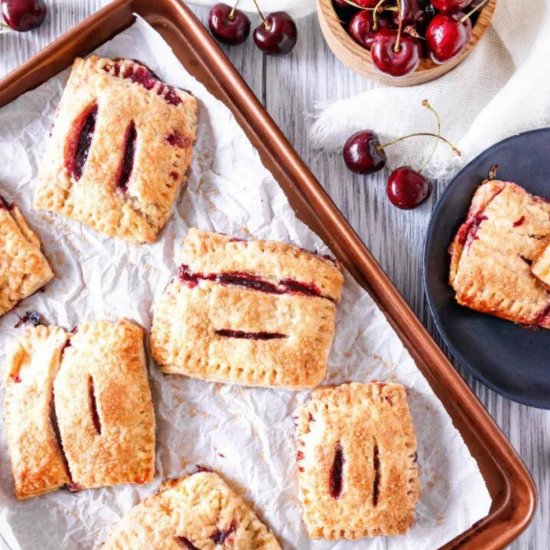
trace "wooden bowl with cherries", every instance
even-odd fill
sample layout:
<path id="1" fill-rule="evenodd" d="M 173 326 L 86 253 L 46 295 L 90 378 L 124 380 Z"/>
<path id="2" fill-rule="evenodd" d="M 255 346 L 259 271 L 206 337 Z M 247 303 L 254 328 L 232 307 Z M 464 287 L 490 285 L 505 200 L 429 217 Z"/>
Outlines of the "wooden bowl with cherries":
<path id="1" fill-rule="evenodd" d="M 386 84 L 396 86 L 412 86 L 434 80 L 456 67 L 476 46 L 485 33 L 491 22 L 497 0 L 317 0 L 317 8 L 320 25 L 326 41 L 336 57 L 355 71 Z"/>

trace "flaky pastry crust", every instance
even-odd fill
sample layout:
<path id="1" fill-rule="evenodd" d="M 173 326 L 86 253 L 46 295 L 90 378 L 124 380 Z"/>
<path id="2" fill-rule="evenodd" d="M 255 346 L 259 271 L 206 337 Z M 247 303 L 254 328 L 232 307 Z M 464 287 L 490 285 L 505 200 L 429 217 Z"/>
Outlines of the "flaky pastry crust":
<path id="1" fill-rule="evenodd" d="M 296 389 L 316 386 L 325 377 L 328 355 L 334 334 L 335 314 L 343 282 L 341 270 L 335 261 L 315 255 L 288 244 L 268 241 L 245 241 L 218 234 L 190 229 L 184 243 L 183 264 L 175 277 L 155 304 L 150 346 L 154 357 L 165 373 L 177 373 L 208 380 L 231 383 Z"/>
<path id="2" fill-rule="evenodd" d="M 369 384 L 352 383 L 334 387 L 319 388 L 313 391 L 312 398 L 297 412 L 297 449 L 299 492 L 303 506 L 305 523 L 311 538 L 340 539 L 356 539 L 367 536 L 404 534 L 412 526 L 415 507 L 419 498 L 419 475 L 416 454 L 416 438 L 404 388 L 400 384 L 374 382 Z"/>
<path id="3" fill-rule="evenodd" d="M 165 482 L 157 494 L 147 498 L 128 512 L 114 529 L 102 550 L 175 550 L 188 549 L 213 550 L 220 547 L 242 550 L 280 550 L 280 545 L 268 529 L 258 518 L 250 507 L 214 472 L 200 472 L 190 476 Z"/>
<path id="4" fill-rule="evenodd" d="M 189 166 L 196 133 L 197 101 L 188 93 L 164 84 L 144 66 L 137 62 L 123 59 L 111 60 L 93 55 L 86 59 L 76 59 L 68 82 L 59 105 L 40 170 L 35 198 L 36 208 L 57 212 L 86 224 L 107 235 L 124 238 L 134 243 L 153 242 L 166 223 Z"/>
<path id="5" fill-rule="evenodd" d="M 27 328 L 22 336 L 16 339 L 9 348 L 4 369 L 6 389 L 4 407 L 4 424 L 15 484 L 15 495 L 19 500 L 41 495 L 59 488 L 70 482 L 66 466 L 57 436 L 53 416 L 53 383 L 59 368 L 62 352 L 68 336 L 62 328 L 38 326 Z"/>
<path id="6" fill-rule="evenodd" d="M 53 278 L 53 273 L 46 259 L 41 251 L 41 244 L 37 236 L 30 230 L 17 206 L 7 204 L 0 196 L 0 316 L 9 311 L 25 298 L 37 291 Z"/>
<path id="7" fill-rule="evenodd" d="M 155 467 L 155 421 L 147 374 L 143 342 L 143 328 L 128 320 L 124 319 L 117 322 L 97 321 L 79 326 L 77 332 L 71 336 L 70 344 L 64 351 L 60 369 L 54 383 L 55 409 L 60 433 L 74 488 L 91 488 L 126 483 L 142 484 L 153 480 Z"/>
<path id="8" fill-rule="evenodd" d="M 514 183 L 493 180 L 481 185 L 475 193 L 466 221 L 460 228 L 449 249 L 451 256 L 450 283 L 456 292 L 456 299 L 459 304 L 521 324 L 550 328 L 550 293 L 534 274 L 542 271 L 544 259 L 542 255 L 550 237 L 550 203 L 539 197 L 531 195 Z M 539 265 L 532 265 L 538 258 L 542 258 Z"/>

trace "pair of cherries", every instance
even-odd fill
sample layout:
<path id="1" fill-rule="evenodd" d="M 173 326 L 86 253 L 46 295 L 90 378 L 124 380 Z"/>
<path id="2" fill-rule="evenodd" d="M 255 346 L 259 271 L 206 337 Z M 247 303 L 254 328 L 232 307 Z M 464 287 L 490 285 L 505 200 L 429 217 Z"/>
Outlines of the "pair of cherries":
<path id="1" fill-rule="evenodd" d="M 349 33 L 355 41 L 370 51 L 373 63 L 380 71 L 395 77 L 405 76 L 416 70 L 424 57 L 428 57 L 438 64 L 445 63 L 453 59 L 463 51 L 469 42 L 472 34 L 472 19 L 488 0 L 332 0 Z M 471 11 L 467 13 L 463 12 L 467 7 Z"/>
<path id="2" fill-rule="evenodd" d="M 0 4 L 3 21 L 12 29 L 19 32 L 27 32 L 40 26 L 43 22 L 46 16 L 47 8 L 44 0 L 1 0 Z"/>
<path id="3" fill-rule="evenodd" d="M 433 112 L 437 118 L 438 132 L 434 134 L 426 132 L 413 134 L 395 139 L 385 144 L 381 144 L 378 136 L 373 130 L 366 130 L 355 133 L 347 140 L 343 148 L 343 156 L 345 164 L 351 171 L 361 174 L 371 174 L 380 170 L 385 166 L 387 160 L 385 152 L 385 148 L 402 140 L 418 136 L 431 136 L 448 144 L 456 155 L 461 155 L 460 151 L 446 139 L 441 136 L 439 132 L 440 123 L 438 114 L 430 105 L 426 99 L 421 103 Z M 409 166 L 401 166 L 391 172 L 387 182 L 386 191 L 390 202 L 401 209 L 411 209 L 420 205 L 429 197 L 431 190 L 431 182 L 422 174 L 422 170 L 415 170 Z M 432 156 L 430 156 L 424 165 L 428 163 Z"/>
<path id="4" fill-rule="evenodd" d="M 281 11 L 272 13 L 264 17 L 256 4 L 260 16 L 262 20 L 259 26 L 254 31 L 253 36 L 256 46 L 265 53 L 269 55 L 283 55 L 289 53 L 294 47 L 297 41 L 298 32 L 294 20 L 288 13 Z M 210 11 L 208 21 L 209 27 L 214 37 L 225 44 L 234 45 L 243 43 L 247 38 L 250 32 L 251 24 L 249 17 L 243 12 L 236 8 L 238 1 L 233 7 L 223 3 L 216 4 Z"/>

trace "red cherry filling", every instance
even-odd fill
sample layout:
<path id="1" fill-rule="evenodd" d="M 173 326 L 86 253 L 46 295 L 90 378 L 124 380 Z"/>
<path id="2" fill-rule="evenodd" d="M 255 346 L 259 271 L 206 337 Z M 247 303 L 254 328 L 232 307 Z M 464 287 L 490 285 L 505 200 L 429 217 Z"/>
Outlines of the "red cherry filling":
<path id="1" fill-rule="evenodd" d="M 462 225 L 459 230 L 457 237 L 457 241 L 460 245 L 464 246 L 474 240 L 477 239 L 476 234 L 481 223 L 488 218 L 484 215 L 485 211 L 491 202 L 501 193 L 504 188 L 500 188 L 488 200 L 482 208 L 468 216 L 467 220 Z"/>
<path id="2" fill-rule="evenodd" d="M 220 329 L 215 331 L 216 334 L 222 337 L 236 338 L 239 339 L 262 340 L 282 339 L 287 338 L 287 335 L 281 333 L 261 332 L 247 332 L 238 330 L 226 329 Z"/>
<path id="3" fill-rule="evenodd" d="M 329 484 L 329 488 L 330 494 L 334 499 L 338 499 L 341 495 L 343 487 L 343 468 L 345 460 L 342 447 L 339 442 L 336 447 L 332 466 L 330 471 Z"/>
<path id="4" fill-rule="evenodd" d="M 189 138 L 182 136 L 176 129 L 172 133 L 166 136 L 166 139 L 170 145 L 181 148 L 189 147 L 190 143 Z"/>
<path id="5" fill-rule="evenodd" d="M 523 224 L 525 221 L 525 216 L 522 216 L 514 222 L 513 223 L 513 227 L 517 227 L 523 225 Z"/>
<path id="6" fill-rule="evenodd" d="M 137 134 L 134 121 L 132 121 L 126 130 L 124 140 L 122 161 L 120 166 L 116 184 L 119 189 L 126 191 L 133 167 L 136 147 Z"/>
<path id="7" fill-rule="evenodd" d="M 68 477 L 71 482 L 67 486 L 68 489 L 72 491 L 72 479 L 68 461 L 63 448 L 61 436 L 57 416 L 55 410 L 54 400 L 53 393 L 53 388 L 51 391 L 49 403 L 49 410 L 50 424 L 52 428 L 54 435 L 57 447 L 60 453 L 63 463 L 66 472 Z"/>
<path id="8" fill-rule="evenodd" d="M 534 324 L 538 326 L 542 325 L 542 323 L 546 321 L 546 320 L 550 314 L 550 304 L 549 304 L 542 310 L 536 318 Z"/>
<path id="9" fill-rule="evenodd" d="M 66 160 L 65 164 L 69 173 L 78 181 L 82 176 L 89 153 L 94 133 L 98 110 L 98 106 L 95 102 L 83 112 L 75 122 L 71 136 L 67 142 L 66 147 Z"/>
<path id="10" fill-rule="evenodd" d="M 89 402 L 90 412 L 92 420 L 96 433 L 100 435 L 102 431 L 102 427 L 97 406 L 97 402 L 95 392 L 94 382 L 92 376 L 88 376 L 88 388 Z"/>
<path id="11" fill-rule="evenodd" d="M 272 294 L 296 294 L 327 299 L 334 302 L 332 298 L 323 294 L 321 290 L 317 285 L 310 283 L 304 283 L 288 278 L 283 279 L 276 284 L 262 278 L 251 273 L 243 272 L 205 273 L 195 273 L 190 270 L 189 266 L 182 264 L 177 271 L 177 276 L 181 282 L 186 284 L 191 288 L 195 287 L 201 280 L 217 282 L 223 285 L 230 285 L 241 286 L 249 289 Z"/>
<path id="12" fill-rule="evenodd" d="M 183 536 L 178 536 L 174 537 L 175 542 L 179 544 L 182 548 L 185 548 L 189 550 L 199 550 L 199 548 L 194 545 L 189 539 Z"/>
<path id="13" fill-rule="evenodd" d="M 218 530 L 210 537 L 214 544 L 219 545 L 223 545 L 231 534 L 235 532 L 237 528 L 237 524 L 236 520 L 233 520 L 230 525 L 228 529 L 224 530 Z"/>
<path id="14" fill-rule="evenodd" d="M 380 474 L 380 468 L 379 451 L 378 444 L 375 442 L 373 450 L 373 468 L 374 472 L 373 487 L 372 500 L 373 506 L 377 506 L 379 498 Z"/>
<path id="15" fill-rule="evenodd" d="M 112 65 L 108 64 L 103 67 L 103 70 L 116 77 L 127 79 L 142 86 L 146 89 L 151 90 L 158 84 L 157 95 L 162 96 L 165 101 L 169 104 L 176 106 L 182 103 L 181 99 L 174 88 L 160 81 L 156 75 L 152 71 L 142 64 L 138 62 L 134 62 L 138 66 L 128 65 L 122 73 L 120 63 L 114 62 Z"/>

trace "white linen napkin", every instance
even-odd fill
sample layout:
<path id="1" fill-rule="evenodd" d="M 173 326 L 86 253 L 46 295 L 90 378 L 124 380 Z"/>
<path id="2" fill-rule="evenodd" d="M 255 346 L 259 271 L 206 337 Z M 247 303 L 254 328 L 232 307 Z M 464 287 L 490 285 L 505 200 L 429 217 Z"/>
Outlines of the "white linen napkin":
<path id="1" fill-rule="evenodd" d="M 550 122 L 550 0 L 498 0 L 492 25 L 474 51 L 455 69 L 435 81 L 414 87 L 398 88 L 379 85 L 355 97 L 320 106 L 310 133 L 314 146 L 330 150 L 340 149 L 351 133 L 367 128 L 376 131 L 383 141 L 411 133 L 434 130 L 433 115 L 421 106 L 421 101 L 426 98 L 440 113 L 442 124 L 442 134 L 453 141 L 463 153 L 461 158 L 455 157 L 449 148 L 441 144 L 426 170 L 427 175 L 443 179 L 451 175 L 464 163 L 503 138 L 527 130 L 547 126 Z M 387 148 L 388 160 L 391 167 L 406 164 L 419 169 L 431 146 L 422 138 L 414 138 Z"/>
<path id="2" fill-rule="evenodd" d="M 315 0 L 257 0 L 258 4 L 264 15 L 276 11 L 286 11 L 294 17 L 301 17 L 307 15 L 315 10 Z M 253 0 L 239 0 L 238 8 L 249 13 L 258 13 Z M 233 6 L 234 0 L 189 0 L 190 4 L 194 5 L 211 6 L 222 1 Z"/>

